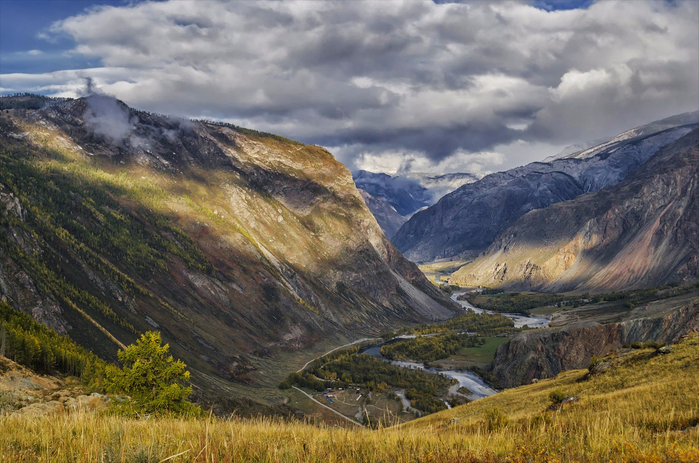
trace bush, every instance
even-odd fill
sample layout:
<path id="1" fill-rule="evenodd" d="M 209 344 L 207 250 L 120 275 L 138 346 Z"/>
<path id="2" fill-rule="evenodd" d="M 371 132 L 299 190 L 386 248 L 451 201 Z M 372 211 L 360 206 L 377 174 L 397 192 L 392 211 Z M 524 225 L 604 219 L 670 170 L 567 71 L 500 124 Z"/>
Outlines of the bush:
<path id="1" fill-rule="evenodd" d="M 631 348 L 636 349 L 645 349 L 650 348 L 657 349 L 664 346 L 665 344 L 666 343 L 661 343 L 654 340 L 648 340 L 650 341 L 640 342 L 635 342 L 630 345 Z"/>
<path id="2" fill-rule="evenodd" d="M 561 404 L 566 398 L 566 394 L 559 390 L 553 390 L 549 395 L 549 399 L 551 400 L 552 404 L 557 405 Z"/>
<path id="3" fill-rule="evenodd" d="M 287 380 L 286 379 L 281 382 L 280 383 L 278 386 L 279 389 L 290 389 L 291 387 L 291 383 Z"/>

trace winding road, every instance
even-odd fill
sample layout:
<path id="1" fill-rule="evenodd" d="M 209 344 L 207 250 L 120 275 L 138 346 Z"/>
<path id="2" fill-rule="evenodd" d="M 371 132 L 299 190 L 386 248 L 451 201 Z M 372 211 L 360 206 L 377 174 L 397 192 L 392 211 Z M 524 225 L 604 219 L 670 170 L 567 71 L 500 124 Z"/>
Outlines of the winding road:
<path id="1" fill-rule="evenodd" d="M 310 360 L 299 369 L 296 373 L 301 373 L 309 364 L 318 359 L 334 352 L 341 349 L 364 342 L 369 341 L 374 341 L 381 340 L 381 338 L 363 338 L 358 340 L 357 340 L 347 344 L 334 348 L 329 351 L 314 358 Z"/>

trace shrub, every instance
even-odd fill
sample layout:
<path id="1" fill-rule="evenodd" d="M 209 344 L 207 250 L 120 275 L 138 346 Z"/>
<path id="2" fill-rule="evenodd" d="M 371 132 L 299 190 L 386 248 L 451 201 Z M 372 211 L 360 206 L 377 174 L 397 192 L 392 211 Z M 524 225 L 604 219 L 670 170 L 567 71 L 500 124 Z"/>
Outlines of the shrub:
<path id="1" fill-rule="evenodd" d="M 286 379 L 282 381 L 281 381 L 279 385 L 278 386 L 279 389 L 290 389 L 291 387 L 291 383 Z"/>
<path id="2" fill-rule="evenodd" d="M 559 390 L 553 390 L 549 395 L 549 399 L 551 400 L 552 404 L 557 405 L 562 403 L 566 398 L 566 394 Z"/>

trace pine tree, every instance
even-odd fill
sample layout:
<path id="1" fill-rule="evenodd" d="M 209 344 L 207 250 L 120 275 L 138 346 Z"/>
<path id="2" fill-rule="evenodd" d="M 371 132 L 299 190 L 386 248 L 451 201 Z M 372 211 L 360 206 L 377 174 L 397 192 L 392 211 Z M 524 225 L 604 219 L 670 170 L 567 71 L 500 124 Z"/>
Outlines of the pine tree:
<path id="1" fill-rule="evenodd" d="M 199 408 L 195 406 L 188 400 L 193 388 L 185 385 L 189 382 L 190 373 L 186 369 L 186 365 L 180 360 L 175 361 L 169 353 L 169 344 L 162 345 L 161 334 L 157 332 L 145 332 L 137 342 L 118 352 L 118 357 L 123 365 L 122 369 L 115 367 L 110 367 L 107 372 L 107 387 L 110 392 L 125 393 L 131 397 L 131 406 L 134 411 L 144 413 L 158 413 L 162 412 L 185 413 L 198 412 Z"/>

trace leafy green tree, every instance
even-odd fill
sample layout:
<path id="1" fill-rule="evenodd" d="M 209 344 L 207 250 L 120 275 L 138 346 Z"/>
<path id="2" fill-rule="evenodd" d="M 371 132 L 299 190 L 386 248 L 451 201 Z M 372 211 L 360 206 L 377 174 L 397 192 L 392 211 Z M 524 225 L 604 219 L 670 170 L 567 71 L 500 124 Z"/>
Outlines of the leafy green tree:
<path id="1" fill-rule="evenodd" d="M 162 345 L 161 334 L 157 332 L 145 332 L 136 343 L 118 352 L 118 357 L 123 366 L 122 370 L 116 367 L 109 368 L 107 372 L 107 387 L 110 392 L 125 393 L 131 397 L 130 405 L 133 411 L 144 413 L 172 412 L 177 413 L 199 413 L 199 408 L 193 405 L 188 399 L 192 391 L 192 387 L 188 385 L 190 374 L 186 369 L 186 365 L 180 360 L 175 361 L 169 353 L 169 344 Z"/>

